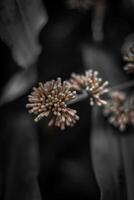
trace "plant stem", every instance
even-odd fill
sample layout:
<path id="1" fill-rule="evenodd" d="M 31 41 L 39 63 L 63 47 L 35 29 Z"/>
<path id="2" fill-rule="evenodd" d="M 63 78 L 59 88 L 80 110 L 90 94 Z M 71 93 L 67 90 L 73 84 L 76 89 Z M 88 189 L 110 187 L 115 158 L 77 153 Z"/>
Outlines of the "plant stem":
<path id="1" fill-rule="evenodd" d="M 76 103 L 83 100 L 87 99 L 89 95 L 88 94 L 87 92 L 83 91 L 81 94 L 77 95 L 75 99 L 71 100 L 68 104 L 68 105 Z"/>
<path id="2" fill-rule="evenodd" d="M 119 90 L 123 90 L 131 87 L 134 86 L 134 80 L 131 80 L 131 81 L 124 83 L 118 85 L 111 88 L 110 91 Z"/>

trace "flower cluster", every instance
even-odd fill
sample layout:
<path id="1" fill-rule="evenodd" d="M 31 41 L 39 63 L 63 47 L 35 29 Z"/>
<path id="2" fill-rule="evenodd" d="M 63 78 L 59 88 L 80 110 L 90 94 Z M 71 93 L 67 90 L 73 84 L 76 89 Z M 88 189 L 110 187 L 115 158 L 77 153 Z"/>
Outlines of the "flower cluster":
<path id="1" fill-rule="evenodd" d="M 130 108 L 125 109 L 126 96 L 124 92 L 118 91 L 119 92 L 114 92 L 111 94 L 111 98 L 107 104 L 108 105 L 105 105 L 103 112 L 105 116 L 108 116 L 109 120 L 110 123 L 116 127 L 121 131 L 124 131 L 126 129 L 127 125 L 134 125 L 134 110 Z"/>
<path id="2" fill-rule="evenodd" d="M 89 70 L 85 72 L 86 73 L 82 75 L 78 75 L 74 73 L 71 76 L 70 82 L 73 88 L 78 91 L 86 90 L 89 96 L 91 106 L 95 104 L 99 106 L 103 105 L 107 103 L 105 100 L 101 99 L 101 96 L 109 91 L 107 87 L 109 83 L 108 82 L 108 81 L 103 82 L 101 78 L 97 76 L 99 75 L 98 71 Z"/>
<path id="3" fill-rule="evenodd" d="M 54 80 L 46 82 L 45 84 L 39 83 L 39 85 L 37 88 L 33 87 L 33 91 L 28 97 L 29 103 L 25 106 L 30 109 L 29 113 L 33 113 L 36 115 L 35 122 L 39 121 L 41 119 L 50 115 L 51 119 L 49 123 L 49 126 L 54 125 L 63 129 L 65 128 L 65 125 L 69 126 L 73 126 L 79 118 L 77 114 L 76 115 L 76 110 L 67 107 L 67 102 L 68 102 L 76 97 L 75 95 L 76 93 L 75 91 L 71 91 L 66 81 L 62 82 L 61 78 L 56 79 L 58 80 Z"/>
<path id="4" fill-rule="evenodd" d="M 72 126 L 79 120 L 79 116 L 76 114 L 76 110 L 72 109 L 68 107 L 69 105 L 78 101 L 79 101 L 80 97 L 78 93 L 82 93 L 80 94 L 83 95 L 83 91 L 90 100 L 90 105 L 94 105 L 95 104 L 99 106 L 106 104 L 106 101 L 101 99 L 101 96 L 109 91 L 106 87 L 108 84 L 108 82 L 103 82 L 101 78 L 98 77 L 98 72 L 96 71 L 88 70 L 90 71 L 86 71 L 84 75 L 80 75 L 72 74 L 72 75 L 69 81 L 64 81 L 62 82 L 61 78 L 57 78 L 57 80 L 55 80 L 49 81 L 43 84 L 44 83 L 39 83 L 39 87 L 34 87 L 32 92 L 31 93 L 28 97 L 28 99 L 29 103 L 25 106 L 30 109 L 28 113 L 32 113 L 36 115 L 35 120 L 35 122 L 37 122 L 41 119 L 45 117 L 49 117 L 51 118 L 48 125 L 51 126 L 53 125 L 62 128 L 60 129 L 65 129 L 65 126 Z M 77 90 L 77 95 L 76 93 Z"/>
<path id="5" fill-rule="evenodd" d="M 130 73 L 134 73 L 134 43 L 130 48 L 126 56 L 124 56 L 124 59 L 127 63 L 124 68 L 124 70 L 125 70 Z"/>
<path id="6" fill-rule="evenodd" d="M 81 9 L 86 10 L 90 8 L 93 3 L 93 0 L 67 0 L 68 2 L 69 7 L 72 9 Z"/>

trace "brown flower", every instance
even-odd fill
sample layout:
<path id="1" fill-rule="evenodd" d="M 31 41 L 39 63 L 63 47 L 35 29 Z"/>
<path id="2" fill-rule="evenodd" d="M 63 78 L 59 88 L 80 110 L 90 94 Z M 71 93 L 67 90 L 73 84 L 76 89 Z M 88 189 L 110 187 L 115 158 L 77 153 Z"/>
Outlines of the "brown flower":
<path id="1" fill-rule="evenodd" d="M 109 120 L 110 123 L 116 127 L 119 128 L 120 131 L 124 131 L 129 124 L 134 125 L 134 110 L 130 108 L 125 109 L 125 105 L 126 97 L 125 93 L 120 91 L 121 92 L 114 92 L 111 94 L 111 98 L 105 106 L 103 112 L 105 116 L 108 116 Z"/>
<path id="2" fill-rule="evenodd" d="M 74 73 L 72 75 L 70 81 L 70 83 L 75 90 L 79 91 L 86 90 L 89 95 L 90 103 L 91 106 L 95 104 L 99 106 L 103 105 L 107 103 L 105 100 L 101 99 L 101 96 L 109 91 L 107 87 L 109 83 L 108 82 L 108 81 L 103 82 L 101 78 L 98 77 L 98 71 L 97 71 L 90 70 L 86 71 L 84 75 L 78 75 Z"/>
<path id="3" fill-rule="evenodd" d="M 81 9 L 86 10 L 90 8 L 93 3 L 93 0 L 67 0 L 67 1 L 69 8 L 76 9 Z"/>
<path id="4" fill-rule="evenodd" d="M 129 49 L 128 53 L 125 57 L 124 55 L 124 59 L 127 63 L 124 68 L 124 70 L 125 70 L 130 73 L 134 73 L 134 43 Z"/>
<path id="5" fill-rule="evenodd" d="M 62 84 L 62 82 L 61 78 L 57 78 L 57 80 L 55 80 L 49 81 L 43 84 L 44 83 L 39 83 L 39 85 L 36 89 L 34 86 L 32 93 L 28 96 L 29 103 L 25 106 L 30 109 L 29 113 L 32 113 L 36 115 L 35 122 L 36 122 L 43 118 L 44 117 L 51 116 L 51 119 L 48 125 L 50 125 L 48 126 L 54 125 L 61 128 L 61 129 L 65 129 L 65 125 L 69 126 L 73 126 L 79 118 L 77 114 L 76 115 L 76 110 L 67 107 L 67 103 L 71 100 L 75 98 L 76 91 L 71 91 L 69 86 L 67 82 L 65 80 Z"/>

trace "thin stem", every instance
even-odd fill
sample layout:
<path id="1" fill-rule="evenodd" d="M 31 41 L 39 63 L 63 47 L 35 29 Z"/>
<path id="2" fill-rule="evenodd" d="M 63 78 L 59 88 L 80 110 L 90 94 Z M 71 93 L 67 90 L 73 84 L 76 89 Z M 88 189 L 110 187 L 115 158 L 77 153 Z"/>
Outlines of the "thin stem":
<path id="1" fill-rule="evenodd" d="M 118 90 L 123 90 L 131 87 L 134 86 L 134 80 L 124 83 L 118 85 L 110 88 L 110 92 L 112 92 Z M 89 95 L 88 94 L 87 92 L 83 91 L 82 93 L 76 96 L 76 98 L 69 102 L 68 105 L 76 103 L 83 100 L 87 99 Z"/>
<path id="2" fill-rule="evenodd" d="M 77 95 L 75 99 L 71 100 L 68 104 L 68 105 L 73 104 L 86 99 L 87 97 L 88 99 L 88 93 L 84 91 L 83 90 L 82 94 Z"/>
<path id="3" fill-rule="evenodd" d="M 131 81 L 124 83 L 118 85 L 111 88 L 110 91 L 119 90 L 123 90 L 131 87 L 134 86 L 134 80 L 131 80 Z"/>

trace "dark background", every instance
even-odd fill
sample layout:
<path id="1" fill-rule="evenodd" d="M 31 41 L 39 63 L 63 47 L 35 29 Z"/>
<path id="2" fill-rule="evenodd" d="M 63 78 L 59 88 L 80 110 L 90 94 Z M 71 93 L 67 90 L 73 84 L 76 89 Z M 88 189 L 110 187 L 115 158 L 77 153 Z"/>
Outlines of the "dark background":
<path id="1" fill-rule="evenodd" d="M 47 128 L 47 120 L 41 120 L 37 125 L 33 121 L 33 117 L 28 114 L 25 105 L 27 102 L 27 96 L 31 90 L 31 88 L 20 96 L 9 102 L 3 104 L 0 108 L 0 199 L 5 200 L 15 199 L 24 200 L 53 199 L 87 199 L 96 200 L 100 199 L 100 188 L 97 182 L 91 156 L 91 146 L 90 146 L 93 121 L 96 120 L 92 115 L 92 111 L 87 100 L 80 102 L 73 106 L 79 113 L 80 119 L 76 126 L 72 128 L 68 128 L 64 131 L 57 130 L 56 128 Z M 72 72 L 82 72 L 86 69 L 91 68 L 99 70 L 105 79 L 108 79 L 112 86 L 132 78 L 132 76 L 126 74 L 123 70 L 122 48 L 128 35 L 133 34 L 134 25 L 134 2 L 131 0 L 110 0 L 105 1 L 106 8 L 103 23 L 103 31 L 104 37 L 102 41 L 95 41 L 92 36 L 92 23 L 94 11 L 94 6 L 87 10 L 69 9 L 63 0 L 44 0 L 43 2 L 48 14 L 48 22 L 41 31 L 39 37 L 39 42 L 44 47 L 38 59 L 36 65 L 36 70 L 37 80 L 35 84 L 39 81 L 45 81 L 60 77 L 67 80 Z M 23 71 L 12 58 L 11 51 L 1 39 L 0 42 L 0 59 L 1 63 L 0 82 L 0 92 L 1 96 L 5 86 L 11 77 L 16 73 Z M 126 181 L 124 170 L 119 181 L 121 186 L 116 189 L 121 193 L 120 198 L 126 200 Z M 103 123 L 106 120 L 101 116 L 103 122 L 99 121 L 103 126 L 104 132 L 105 130 Z M 111 197 L 107 195 L 107 199 L 119 199 L 116 197 Z"/>

